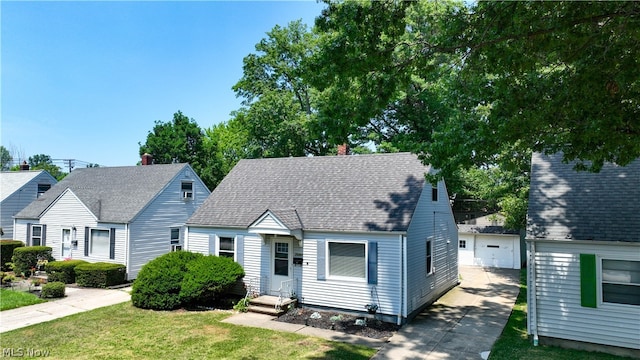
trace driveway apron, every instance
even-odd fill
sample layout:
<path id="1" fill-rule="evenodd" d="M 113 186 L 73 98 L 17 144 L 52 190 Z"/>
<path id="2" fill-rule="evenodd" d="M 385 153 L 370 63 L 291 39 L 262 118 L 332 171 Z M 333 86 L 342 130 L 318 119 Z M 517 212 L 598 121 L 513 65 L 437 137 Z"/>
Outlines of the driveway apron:
<path id="1" fill-rule="evenodd" d="M 378 360 L 393 359 L 427 359 L 432 360 L 445 359 L 449 360 L 486 359 L 492 346 L 501 333 L 510 315 L 519 291 L 519 270 L 472 267 L 460 267 L 461 281 L 460 285 L 454 288 L 421 313 L 392 337 L 389 341 L 372 359 Z"/>

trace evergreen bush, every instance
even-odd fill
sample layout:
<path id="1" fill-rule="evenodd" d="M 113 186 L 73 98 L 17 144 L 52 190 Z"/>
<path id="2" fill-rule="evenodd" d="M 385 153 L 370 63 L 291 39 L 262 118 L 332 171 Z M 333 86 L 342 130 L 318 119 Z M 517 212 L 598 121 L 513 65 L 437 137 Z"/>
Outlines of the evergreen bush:
<path id="1" fill-rule="evenodd" d="M 126 282 L 126 266 L 121 264 L 108 263 L 104 262 L 100 262 L 96 263 L 87 263 L 78 265 L 75 267 L 76 281 L 77 285 L 85 287 L 100 288 L 121 284 Z"/>
<path id="2" fill-rule="evenodd" d="M 244 276 L 244 271 L 242 267 L 231 259 L 226 257 L 220 257 L 212 255 L 208 255 L 194 260 L 187 264 L 187 271 L 182 281 L 180 297 L 184 304 L 198 304 L 203 305 L 210 304 L 217 300 L 221 294 L 225 293 L 236 284 L 238 280 Z"/>
<path id="3" fill-rule="evenodd" d="M 14 266 L 14 272 L 17 274 L 23 274 L 27 277 L 31 275 L 31 270 L 37 267 L 41 263 L 46 263 L 55 259 L 52 256 L 52 248 L 45 246 L 27 246 L 23 247 L 14 248 L 12 259 Z"/>
<path id="4" fill-rule="evenodd" d="M 170 310 L 180 307 L 182 303 L 180 298 L 181 286 L 184 276 L 187 270 L 187 264 L 192 261 L 205 256 L 201 254 L 184 251 L 177 251 L 168 253 L 150 261 L 142 268 L 133 284 L 131 295 L 133 305 L 140 308 L 159 310 Z"/>
<path id="5" fill-rule="evenodd" d="M 56 282 L 48 282 L 42 286 L 41 295 L 42 298 L 60 298 L 65 296 L 65 285 L 63 282 L 59 282 L 55 281 Z"/>
<path id="6" fill-rule="evenodd" d="M 47 273 L 48 281 L 58 281 L 62 282 L 66 284 L 71 284 L 76 282 L 76 278 L 75 267 L 81 264 L 86 264 L 87 262 L 83 260 L 67 260 L 63 261 L 56 261 L 48 262 L 45 266 L 45 270 Z"/>
<path id="7" fill-rule="evenodd" d="M 25 246 L 23 242 L 15 240 L 0 240 L 0 270 L 5 271 L 11 270 L 7 264 L 11 262 L 15 247 L 16 248 Z"/>

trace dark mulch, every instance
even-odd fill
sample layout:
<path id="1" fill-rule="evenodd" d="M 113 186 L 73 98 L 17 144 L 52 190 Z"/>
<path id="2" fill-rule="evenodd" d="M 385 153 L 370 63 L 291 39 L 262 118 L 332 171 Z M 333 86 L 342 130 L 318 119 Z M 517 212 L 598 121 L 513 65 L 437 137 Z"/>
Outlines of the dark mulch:
<path id="1" fill-rule="evenodd" d="M 304 308 L 292 308 L 286 313 L 277 318 L 277 321 L 310 326 L 323 329 L 339 331 L 344 333 L 383 340 L 387 340 L 401 327 L 395 324 L 384 322 L 377 319 L 366 318 L 366 324 L 367 325 L 356 325 L 356 320 L 362 321 L 365 318 L 343 313 L 330 311 L 320 311 Z M 318 316 L 311 316 L 315 313 L 319 314 L 321 318 L 314 318 Z"/>

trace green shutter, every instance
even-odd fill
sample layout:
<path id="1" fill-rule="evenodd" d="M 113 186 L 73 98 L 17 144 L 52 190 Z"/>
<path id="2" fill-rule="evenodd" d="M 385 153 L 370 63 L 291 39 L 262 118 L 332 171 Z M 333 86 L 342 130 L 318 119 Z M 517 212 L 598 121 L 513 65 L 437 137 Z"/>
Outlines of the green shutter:
<path id="1" fill-rule="evenodd" d="M 596 256 L 593 254 L 580 254 L 580 282 L 581 302 L 581 306 L 585 307 L 596 308 L 597 306 L 597 281 L 596 260 Z"/>

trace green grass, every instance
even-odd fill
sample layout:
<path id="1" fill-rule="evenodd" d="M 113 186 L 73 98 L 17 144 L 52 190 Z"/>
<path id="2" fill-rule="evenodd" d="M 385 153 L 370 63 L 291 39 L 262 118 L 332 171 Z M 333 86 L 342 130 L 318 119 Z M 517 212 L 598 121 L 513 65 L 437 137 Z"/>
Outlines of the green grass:
<path id="1" fill-rule="evenodd" d="M 490 354 L 489 360 L 535 360 L 543 359 L 564 360 L 619 360 L 628 358 L 601 353 L 568 349 L 557 347 L 540 345 L 535 348 L 527 335 L 526 324 L 527 297 L 526 269 L 522 269 L 520 275 L 520 291 L 510 317 L 501 335 L 496 342 L 493 347 Z"/>
<path id="2" fill-rule="evenodd" d="M 16 291 L 5 289 L 0 289 L 0 311 L 12 309 L 24 306 L 45 302 L 45 300 L 41 299 L 35 295 L 27 292 L 20 291 Z"/>
<path id="3" fill-rule="evenodd" d="M 375 353 L 374 349 L 289 333 L 256 328 L 238 326 L 220 322 L 230 314 L 226 312 L 154 311 L 135 308 L 128 302 L 73 315 L 56 320 L 4 333 L 0 338 L 0 348 L 40 349 L 49 353 L 49 358 L 59 359 L 209 359 L 368 359 Z"/>

